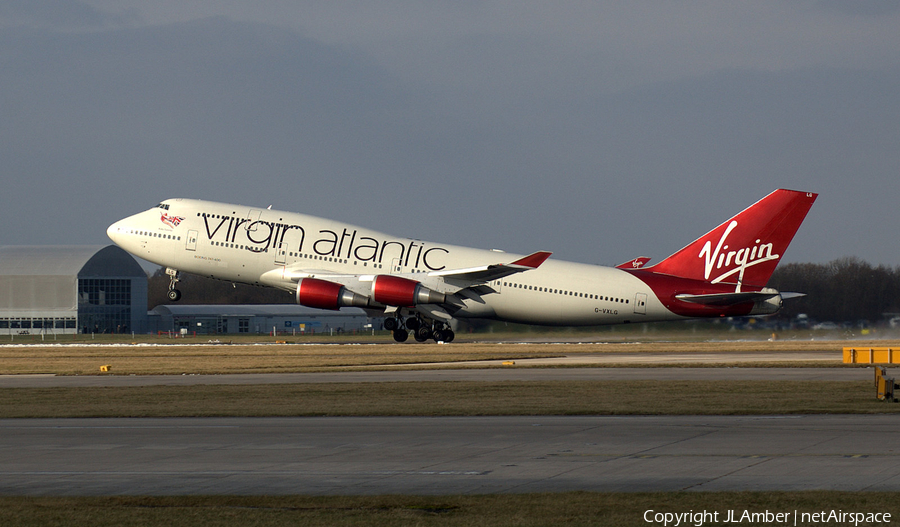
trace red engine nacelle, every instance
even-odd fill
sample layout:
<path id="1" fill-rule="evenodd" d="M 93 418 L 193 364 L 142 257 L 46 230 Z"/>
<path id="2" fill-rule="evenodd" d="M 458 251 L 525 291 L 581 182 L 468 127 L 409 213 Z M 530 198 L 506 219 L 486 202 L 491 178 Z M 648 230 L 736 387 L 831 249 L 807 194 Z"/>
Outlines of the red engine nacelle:
<path id="1" fill-rule="evenodd" d="M 446 302 L 446 295 L 437 292 L 423 286 L 420 282 L 400 277 L 388 275 L 380 275 L 375 277 L 372 288 L 373 297 L 375 301 L 389 306 L 408 307 L 420 304 L 437 304 Z"/>
<path id="2" fill-rule="evenodd" d="M 336 310 L 344 306 L 369 307 L 369 299 L 352 291 L 348 290 L 341 284 L 324 280 L 312 278 L 303 278 L 297 285 L 296 300 L 298 304 L 315 308 Z"/>

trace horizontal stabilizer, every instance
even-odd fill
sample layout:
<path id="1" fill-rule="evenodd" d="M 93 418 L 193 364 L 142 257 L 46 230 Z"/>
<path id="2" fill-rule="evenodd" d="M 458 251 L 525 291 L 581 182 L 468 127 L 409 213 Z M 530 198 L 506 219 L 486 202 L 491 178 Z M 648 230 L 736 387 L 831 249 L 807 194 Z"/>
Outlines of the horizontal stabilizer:
<path id="1" fill-rule="evenodd" d="M 798 298 L 802 297 L 807 296 L 805 293 L 793 292 L 782 292 L 781 295 L 782 299 L 787 299 Z"/>
<path id="2" fill-rule="evenodd" d="M 743 303 L 764 301 L 780 295 L 779 291 L 771 290 L 766 291 L 754 292 L 725 293 L 703 294 L 694 295 L 692 294 L 682 294 L 676 295 L 676 299 L 687 302 L 711 306 L 729 306 Z"/>

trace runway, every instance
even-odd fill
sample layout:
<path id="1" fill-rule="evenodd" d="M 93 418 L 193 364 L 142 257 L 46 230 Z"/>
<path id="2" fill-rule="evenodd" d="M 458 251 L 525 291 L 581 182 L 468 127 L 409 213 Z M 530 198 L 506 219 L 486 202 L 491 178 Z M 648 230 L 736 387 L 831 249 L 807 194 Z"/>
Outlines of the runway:
<path id="1" fill-rule="evenodd" d="M 458 494 L 591 491 L 847 490 L 900 491 L 900 449 L 894 440 L 900 430 L 897 416 L 813 415 L 809 416 L 692 416 L 393 418 L 24 419 L 0 421 L 0 495 L 246 495 L 301 494 L 309 495 Z"/>

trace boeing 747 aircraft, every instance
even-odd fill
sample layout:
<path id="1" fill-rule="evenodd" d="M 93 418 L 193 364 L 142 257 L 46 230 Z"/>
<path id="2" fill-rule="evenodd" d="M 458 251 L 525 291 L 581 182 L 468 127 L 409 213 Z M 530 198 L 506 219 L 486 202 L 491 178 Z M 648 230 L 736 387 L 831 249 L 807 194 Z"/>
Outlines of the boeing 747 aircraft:
<path id="1" fill-rule="evenodd" d="M 778 189 L 661 262 L 646 267 L 649 258 L 639 257 L 613 268 L 553 260 L 550 251 L 519 255 L 402 238 L 344 223 L 296 213 L 190 199 L 167 199 L 153 208 L 114 223 L 108 229 L 108 236 L 119 246 L 138 257 L 165 267 L 170 278 L 169 299 L 176 302 L 182 295 L 176 287 L 182 271 L 232 282 L 280 288 L 293 294 L 300 305 L 331 310 L 352 305 L 386 317 L 384 325 L 399 343 L 407 340 L 410 330 L 417 341 L 453 341 L 452 318 L 482 318 L 529 324 L 574 326 L 635 323 L 696 318 L 773 314 L 779 310 L 785 297 L 795 296 L 765 286 L 818 194 Z"/>

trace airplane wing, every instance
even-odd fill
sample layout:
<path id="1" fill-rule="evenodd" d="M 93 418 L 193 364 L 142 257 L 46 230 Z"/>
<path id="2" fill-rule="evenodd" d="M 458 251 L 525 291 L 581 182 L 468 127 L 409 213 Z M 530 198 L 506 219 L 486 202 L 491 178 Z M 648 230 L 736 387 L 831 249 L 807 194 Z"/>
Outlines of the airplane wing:
<path id="1" fill-rule="evenodd" d="M 462 269 L 457 269 L 429 272 L 425 276 L 469 282 L 473 285 L 485 283 L 518 273 L 538 268 L 542 264 L 551 256 L 552 252 L 539 251 L 510 263 L 502 263 Z M 374 275 L 374 273 L 356 274 L 344 274 L 322 269 L 294 268 L 289 266 L 278 268 L 266 274 L 280 275 L 283 280 L 296 282 L 303 278 L 310 277 L 315 277 L 323 279 L 343 279 Z M 423 275 L 410 275 L 411 278 L 420 279 Z"/>
<path id="2" fill-rule="evenodd" d="M 387 305 L 404 305 L 391 298 L 380 295 L 377 291 L 382 289 L 376 282 L 390 284 L 406 289 L 426 292 L 427 300 L 418 300 L 413 304 L 441 304 L 458 307 L 459 300 L 454 294 L 466 289 L 478 294 L 488 294 L 496 292 L 486 284 L 492 281 L 521 272 L 536 269 L 547 260 L 552 253 L 544 251 L 539 251 L 510 263 L 501 263 L 470 268 L 439 271 L 423 274 L 378 275 L 374 274 L 342 274 L 327 270 L 320 270 L 287 266 L 277 268 L 263 274 L 260 278 L 261 283 L 290 291 L 294 291 L 302 280 L 312 279 L 311 283 L 318 283 L 317 287 L 329 290 L 324 294 L 335 295 L 339 292 L 334 286 L 339 285 L 346 287 L 352 292 L 361 294 L 363 298 L 371 295 L 375 301 Z M 322 285 L 322 282 L 331 282 L 333 286 Z M 418 290 L 414 284 L 425 286 Z M 405 298 L 399 301 L 412 301 Z"/>

